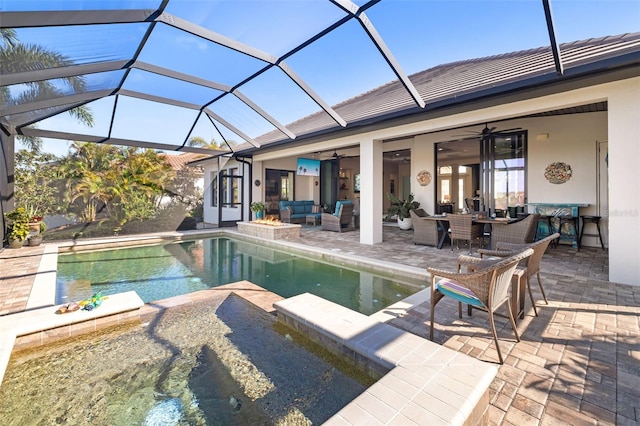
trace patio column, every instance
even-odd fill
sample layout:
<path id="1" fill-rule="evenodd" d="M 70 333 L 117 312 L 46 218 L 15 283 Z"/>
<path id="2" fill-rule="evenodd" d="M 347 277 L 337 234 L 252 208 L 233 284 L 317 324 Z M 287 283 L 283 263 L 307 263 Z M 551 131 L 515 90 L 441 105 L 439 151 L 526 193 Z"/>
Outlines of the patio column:
<path id="1" fill-rule="evenodd" d="M 4 131 L 6 130 L 4 125 L 0 131 L 0 217 L 0 221 L 2 236 L 0 243 L 0 250 L 2 247 L 2 241 L 4 241 L 5 234 L 4 213 L 13 209 L 14 205 L 14 182 L 15 160 L 14 154 L 15 148 L 15 138 L 14 134 L 7 135 Z"/>
<path id="2" fill-rule="evenodd" d="M 382 242 L 383 238 L 382 218 L 383 194 L 383 172 L 382 141 L 377 141 L 371 139 L 360 142 L 360 181 L 361 185 L 360 200 L 360 243 L 370 245 Z"/>
<path id="3" fill-rule="evenodd" d="M 640 153 L 640 123 L 638 119 L 640 115 L 640 78 L 636 78 L 632 83 L 617 84 L 608 97 L 608 165 L 609 187 L 609 281 L 635 285 L 640 285 L 640 187 L 640 169 L 639 165 Z"/>

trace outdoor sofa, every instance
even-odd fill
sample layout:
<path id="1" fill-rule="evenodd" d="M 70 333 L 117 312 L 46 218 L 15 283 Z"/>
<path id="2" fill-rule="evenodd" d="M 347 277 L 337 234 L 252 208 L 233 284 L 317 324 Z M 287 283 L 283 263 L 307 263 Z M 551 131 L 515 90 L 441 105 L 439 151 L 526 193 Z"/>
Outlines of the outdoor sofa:
<path id="1" fill-rule="evenodd" d="M 279 201 L 280 219 L 283 222 L 293 223 L 296 222 L 305 222 L 307 215 L 314 215 L 318 220 L 321 218 L 322 214 L 320 206 L 315 204 L 314 200 L 299 200 L 295 201 Z"/>

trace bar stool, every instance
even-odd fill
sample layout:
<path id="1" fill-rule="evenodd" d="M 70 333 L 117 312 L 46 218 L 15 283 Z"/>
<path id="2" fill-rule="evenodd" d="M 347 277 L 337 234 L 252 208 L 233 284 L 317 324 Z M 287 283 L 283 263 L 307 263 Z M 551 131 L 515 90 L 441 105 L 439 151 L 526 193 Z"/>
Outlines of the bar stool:
<path id="1" fill-rule="evenodd" d="M 583 223 L 579 238 L 580 242 L 579 244 L 581 245 L 583 235 L 592 236 L 598 236 L 601 244 L 602 249 L 605 250 L 605 248 L 601 234 L 601 229 L 600 231 L 599 222 L 602 216 L 582 215 L 579 217 L 582 218 Z M 584 234 L 584 230 L 585 226 L 590 223 L 595 224 L 597 229 L 598 234 Z"/>
<path id="2" fill-rule="evenodd" d="M 558 232 L 561 236 L 565 235 L 565 238 L 572 239 L 578 251 L 580 249 L 579 232 L 579 218 L 572 216 L 559 216 L 559 225 Z M 563 225 L 568 225 L 568 230 L 564 235 L 562 232 Z M 573 235 L 571 232 L 571 228 L 573 228 Z"/>

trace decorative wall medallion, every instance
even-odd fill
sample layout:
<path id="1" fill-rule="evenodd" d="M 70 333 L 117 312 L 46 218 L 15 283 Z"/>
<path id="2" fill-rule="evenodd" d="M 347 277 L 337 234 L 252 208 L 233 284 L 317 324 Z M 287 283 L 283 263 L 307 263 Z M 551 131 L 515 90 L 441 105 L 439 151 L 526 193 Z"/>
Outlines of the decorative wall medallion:
<path id="1" fill-rule="evenodd" d="M 570 165 L 566 163 L 562 162 L 555 162 L 548 165 L 545 170 L 544 176 L 550 183 L 555 184 L 562 184 L 567 182 L 571 178 L 572 174 L 572 170 Z"/>
<path id="2" fill-rule="evenodd" d="M 417 175 L 417 179 L 418 183 L 422 186 L 427 186 L 432 181 L 432 177 L 430 173 L 430 172 L 423 170 L 424 171 L 420 171 Z"/>
<path id="3" fill-rule="evenodd" d="M 259 187 L 261 185 L 261 181 L 258 179 L 256 179 L 254 183 L 255 185 L 255 186 Z"/>

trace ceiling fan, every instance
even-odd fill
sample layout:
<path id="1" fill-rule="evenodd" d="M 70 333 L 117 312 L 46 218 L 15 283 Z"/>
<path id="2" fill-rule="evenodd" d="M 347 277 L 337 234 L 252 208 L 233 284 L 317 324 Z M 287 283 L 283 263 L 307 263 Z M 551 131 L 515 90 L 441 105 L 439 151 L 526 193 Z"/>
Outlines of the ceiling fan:
<path id="1" fill-rule="evenodd" d="M 517 130 L 522 130 L 522 128 L 520 127 L 513 128 L 496 131 L 497 127 L 495 126 L 489 128 L 487 122 L 484 128 L 480 131 L 467 131 L 468 134 L 462 135 L 454 135 L 454 137 L 462 137 L 463 140 L 470 139 L 482 139 L 486 138 L 490 136 L 507 136 L 508 133 Z"/>
<path id="2" fill-rule="evenodd" d="M 352 158 L 352 156 L 348 156 L 345 154 L 338 154 L 336 149 L 335 148 L 332 154 L 327 155 L 327 152 L 318 152 L 318 154 L 322 157 L 323 155 L 325 159 L 333 159 L 338 160 L 344 158 Z"/>

